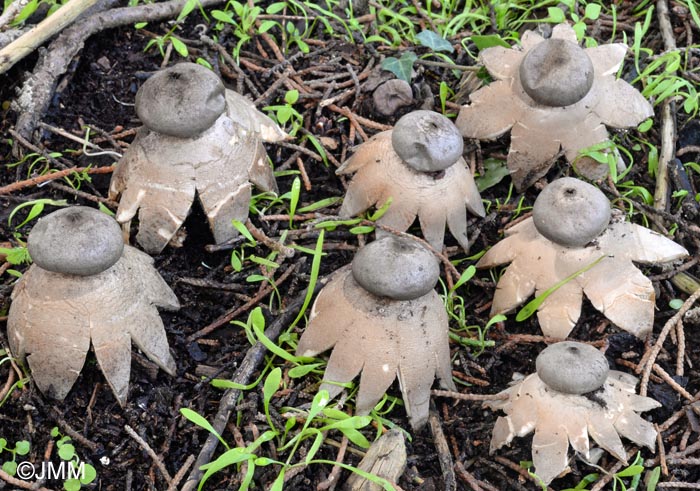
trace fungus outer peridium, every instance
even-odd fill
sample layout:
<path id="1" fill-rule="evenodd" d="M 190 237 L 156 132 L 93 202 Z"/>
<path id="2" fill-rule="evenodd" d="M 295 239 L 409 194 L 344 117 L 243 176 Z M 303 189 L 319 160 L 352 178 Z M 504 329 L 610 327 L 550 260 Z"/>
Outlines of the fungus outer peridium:
<path id="1" fill-rule="evenodd" d="M 533 294 L 537 295 L 559 284 L 539 306 L 537 313 L 540 326 L 544 335 L 561 339 L 566 338 L 579 319 L 584 292 L 593 306 L 620 328 L 640 337 L 646 336 L 653 327 L 655 295 L 652 283 L 633 263 L 654 264 L 672 261 L 687 256 L 688 252 L 681 246 L 663 236 L 641 226 L 626 222 L 622 213 L 614 212 L 608 224 L 609 205 L 603 193 L 591 186 L 576 184 L 574 180 L 566 179 L 562 185 L 555 181 L 545 188 L 535 202 L 533 216 L 507 229 L 505 238 L 488 250 L 477 263 L 477 268 L 488 268 L 510 263 L 497 285 L 492 305 L 492 315 L 511 311 L 523 303 Z M 554 221 L 543 211 L 554 206 L 558 219 Z M 585 211 L 578 206 L 579 199 L 588 197 L 580 202 L 585 203 Z M 579 220 L 586 216 L 592 221 L 588 225 Z M 604 227 L 600 235 L 592 236 L 599 227 Z M 591 201 L 599 204 L 590 207 Z M 570 194 L 569 189 L 579 189 Z M 596 207 L 598 212 L 589 214 Z"/>
<path id="2" fill-rule="evenodd" d="M 94 209 L 76 206 L 59 210 L 40 219 L 28 236 L 27 247 L 34 253 L 35 261 L 15 287 L 8 317 L 8 339 L 14 355 L 27 360 L 37 387 L 45 394 L 60 400 L 65 398 L 81 372 L 88 351 L 92 343 L 97 361 L 120 405 L 126 402 L 130 373 L 132 340 L 154 363 L 173 376 L 176 368 L 170 353 L 165 331 L 156 307 L 174 310 L 180 308 L 177 298 L 155 269 L 152 258 L 132 247 L 123 245 L 119 226 L 113 219 Z M 92 266 L 89 271 L 79 265 L 81 256 Z M 100 252 L 105 254 L 101 266 L 97 266 Z M 122 252 L 114 263 L 113 255 L 117 249 Z"/>
<path id="3" fill-rule="evenodd" d="M 436 375 L 442 387 L 455 389 L 451 377 L 448 318 L 440 298 L 431 287 L 427 293 L 419 295 L 429 282 L 434 287 L 439 276 L 434 257 L 420 253 L 414 249 L 411 239 L 388 236 L 365 246 L 371 249 L 363 255 L 356 257 L 355 261 L 366 261 L 368 257 L 378 254 L 397 255 L 385 261 L 399 269 L 384 268 L 373 273 L 354 266 L 339 270 L 319 294 L 314 304 L 308 325 L 299 342 L 296 352 L 298 356 L 314 356 L 333 347 L 320 389 L 328 390 L 331 397 L 338 395 L 343 388 L 338 384 L 348 383 L 361 373 L 356 400 L 357 414 L 367 414 L 378 402 L 397 376 L 409 419 L 413 428 L 418 429 L 427 421 L 431 386 Z M 378 275 L 390 275 L 396 280 L 405 273 L 401 265 L 402 251 L 408 251 L 416 267 L 421 260 L 423 272 L 415 274 L 421 278 L 414 282 L 422 287 L 414 291 L 412 299 L 396 300 L 369 292 L 355 279 L 355 270 L 363 271 L 358 275 L 364 283 L 373 283 Z M 396 295 L 394 287 L 387 289 L 384 280 L 374 284 L 375 291 Z"/>
<path id="4" fill-rule="evenodd" d="M 479 216 L 485 213 L 478 190 L 461 154 L 463 147 L 462 138 L 449 120 L 443 116 L 429 111 L 415 111 L 404 116 L 398 121 L 395 129 L 379 133 L 366 142 L 357 147 L 353 155 L 337 170 L 337 174 L 355 174 L 351 182 L 339 213 L 344 217 L 351 217 L 363 212 L 374 205 L 381 206 L 391 199 L 391 205 L 377 223 L 405 232 L 418 217 L 425 238 L 435 249 L 442 250 L 446 223 L 458 243 L 467 251 L 468 246 L 466 209 Z M 377 237 L 382 238 L 387 233 L 378 228 Z"/>
<path id="5" fill-rule="evenodd" d="M 536 358 L 537 372 L 526 377 L 502 392 L 507 398 L 485 403 L 491 409 L 504 411 L 507 416 L 499 416 L 494 427 L 490 447 L 491 454 L 517 437 L 523 437 L 535 430 L 532 442 L 532 456 L 536 474 L 547 484 L 567 469 L 569 444 L 586 459 L 590 459 L 589 434 L 597 444 L 620 460 L 626 463 L 626 451 L 618 434 L 653 451 L 656 439 L 656 429 L 636 413 L 658 408 L 661 404 L 650 398 L 635 394 L 636 378 L 622 372 L 610 371 L 604 355 L 591 346 L 575 342 L 561 342 L 549 346 Z"/>
<path id="6" fill-rule="evenodd" d="M 276 183 L 262 141 L 281 141 L 288 135 L 244 97 L 226 89 L 216 75 L 204 67 L 190 63 L 181 63 L 157 73 L 144 83 L 137 94 L 137 111 L 145 124 L 118 164 L 111 181 L 109 195 L 112 200 L 121 197 L 116 217 L 120 223 L 127 223 L 139 212 L 138 242 L 148 253 L 159 253 L 177 233 L 188 214 L 196 194 L 207 216 L 216 244 L 235 238 L 238 232 L 231 224 L 232 220 L 246 222 L 253 183 L 265 191 L 277 192 Z"/>

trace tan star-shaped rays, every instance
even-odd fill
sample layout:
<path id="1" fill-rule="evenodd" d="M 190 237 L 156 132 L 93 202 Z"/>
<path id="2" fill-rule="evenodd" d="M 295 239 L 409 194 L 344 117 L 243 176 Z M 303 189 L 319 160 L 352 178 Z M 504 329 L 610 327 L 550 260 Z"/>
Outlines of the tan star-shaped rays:
<path id="1" fill-rule="evenodd" d="M 607 141 L 609 137 L 606 127 L 623 128 L 634 127 L 645 119 L 653 116 L 653 108 L 636 89 L 623 80 L 615 77 L 627 51 L 627 45 L 620 43 L 603 45 L 583 49 L 593 66 L 593 81 L 590 90 L 577 102 L 562 107 L 550 106 L 538 103 L 523 89 L 519 73 L 522 61 L 531 50 L 546 40 L 531 30 L 523 34 L 520 47 L 509 48 L 499 47 L 487 48 L 480 53 L 480 59 L 495 81 L 470 95 L 471 104 L 463 106 L 456 124 L 466 138 L 493 139 L 511 130 L 511 146 L 506 161 L 516 188 L 522 191 L 546 174 L 561 149 L 579 173 L 590 179 L 602 178 L 608 173 L 608 167 L 588 157 L 578 157 L 582 149 Z M 578 44 L 574 30 L 567 23 L 554 26 L 551 38 Z"/>
<path id="2" fill-rule="evenodd" d="M 492 307 L 492 315 L 511 311 L 523 303 L 533 294 L 538 295 L 573 274 L 602 259 L 591 268 L 561 286 L 545 299 L 537 311 L 539 323 L 544 334 L 556 338 L 566 338 L 580 317 L 583 294 L 591 301 L 592 305 L 620 328 L 640 337 L 646 336 L 653 326 L 655 295 L 652 283 L 633 263 L 652 264 L 672 261 L 688 255 L 686 249 L 661 235 L 639 225 L 625 222 L 623 216 L 616 214 L 605 231 L 587 247 L 576 248 L 564 247 L 549 240 L 538 232 L 531 217 L 506 230 L 506 237 L 487 251 L 477 264 L 477 268 L 488 268 L 510 263 L 497 285 Z"/>

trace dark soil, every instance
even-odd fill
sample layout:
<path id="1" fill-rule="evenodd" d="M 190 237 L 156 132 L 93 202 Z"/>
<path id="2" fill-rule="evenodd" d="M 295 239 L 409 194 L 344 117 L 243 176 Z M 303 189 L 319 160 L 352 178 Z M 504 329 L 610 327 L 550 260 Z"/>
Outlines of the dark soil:
<path id="1" fill-rule="evenodd" d="M 120 408 L 91 356 L 66 401 L 47 400 L 30 384 L 14 391 L 0 408 L 0 436 L 11 443 L 23 439 L 31 441 L 30 461 L 41 462 L 54 445 L 50 433 L 54 426 L 73 436 L 79 456 L 97 467 L 97 489 L 167 489 L 166 483 L 151 458 L 123 429 L 127 424 L 149 443 L 172 476 L 179 472 L 189 455 L 197 455 L 208 434 L 181 417 L 179 409 L 189 407 L 212 420 L 223 392 L 210 386 L 208 377 L 230 378 L 251 346 L 242 328 L 228 323 L 192 343 L 188 338 L 226 313 L 238 309 L 259 292 L 259 284 L 244 281 L 261 270 L 249 261 L 241 272 L 231 270 L 229 249 L 207 252 L 213 240 L 201 210 L 196 206 L 185 224 L 187 237 L 182 248 L 168 248 L 155 259 L 157 268 L 181 301 L 181 311 L 162 314 L 178 370 L 176 378 L 168 376 L 135 350 L 128 404 Z M 389 77 L 377 67 L 382 56 L 397 53 L 370 45 L 352 44 L 329 37 L 319 28 L 306 55 L 291 47 L 282 63 L 260 36 L 244 45 L 240 65 L 246 79 L 243 92 L 255 99 L 250 84 L 262 95 L 290 65 L 311 93 L 294 106 L 304 115 L 305 131 L 325 139 L 328 151 L 339 162 L 363 139 L 344 113 L 318 103 L 339 96 L 335 105 L 376 123 L 391 125 L 404 113 L 432 99 L 439 109 L 438 96 L 419 96 L 413 105 L 386 119 L 373 112 L 370 87 L 375 77 Z M 140 84 L 163 63 L 157 49 L 144 50 L 153 33 L 167 33 L 169 25 L 152 24 L 142 31 L 127 28 L 110 30 L 90 38 L 59 84 L 44 122 L 79 135 L 86 123 L 113 135 L 120 145 L 130 142 L 134 133 L 120 136 L 122 131 L 139 127 L 132 105 Z M 436 398 L 436 405 L 453 461 L 462 464 L 475 478 L 499 489 L 539 489 L 517 466 L 530 458 L 530 435 L 491 456 L 488 450 L 495 414 L 478 403 Z M 477 356 L 461 345 L 452 344 L 455 373 L 464 392 L 493 394 L 506 388 L 515 373 L 533 373 L 536 354 L 545 346 L 535 320 L 519 323 L 513 320 L 495 325 L 485 337 L 496 344 Z M 596 342 L 605 348 L 611 367 L 630 372 L 651 345 L 619 331 L 587 302 L 571 339 Z M 684 407 L 686 413 L 662 435 L 666 452 L 698 442 L 697 408 L 661 379 L 652 379 L 649 393 L 664 405 L 644 416 L 659 425 Z M 302 190 L 300 207 L 331 196 L 343 197 L 345 182 L 334 174 L 334 164 L 324 165 L 286 146 L 267 146 L 276 170 L 296 169 L 299 157 L 309 178 L 310 190 Z M 448 489 L 430 429 L 425 428 L 408 442 L 408 470 L 398 484 L 405 490 Z M 504 226 L 519 217 L 518 202 L 530 207 L 544 181 L 483 219 L 471 218 L 470 233 L 480 230 L 471 252 L 482 251 L 501 239 Z M 234 444 L 234 426 L 247 443 L 266 430 L 261 385 L 245 393 L 222 438 Z M 280 286 L 281 301 L 268 295 L 258 302 L 269 323 L 308 286 L 311 262 L 299 253 L 282 264 L 275 278 L 297 263 L 297 271 Z M 8 224 L 9 213 L 19 204 L 41 198 L 66 199 L 71 203 L 95 206 L 90 200 L 53 186 L 29 187 L 0 198 L 0 239 L 17 243 Z M 341 228 L 327 234 L 320 275 L 325 276 L 349 262 L 362 239 Z M 113 159 L 68 153 L 81 145 L 45 129 L 39 129 L 33 142 L 46 152 L 61 152 L 67 166 L 110 165 Z M 465 297 L 469 324 L 485 326 L 494 286 L 488 272 L 477 273 L 485 287 L 469 283 L 458 292 Z M 273 398 L 273 418 L 282 422 L 282 408 L 310 403 L 317 388 L 309 378 L 285 378 L 286 387 Z M 460 81 L 451 70 L 418 65 L 413 92 L 438 94 L 440 80 L 458 88 Z M 686 373 L 675 380 L 691 394 L 700 393 L 700 350 L 689 328 L 686 333 Z M 655 282 L 658 292 L 654 339 L 673 312 L 668 301 L 688 297 L 665 278 Z M 312 465 L 287 481 L 284 490 L 312 490 L 327 478 L 332 466 Z M 28 58 L 0 78 L 0 102 L 14 99 L 25 71 L 32 70 L 36 56 Z M 504 157 L 509 143 L 507 135 L 496 141 L 467 145 L 464 156 L 479 166 L 486 157 Z M 236 72 L 201 42 L 189 42 L 192 58 L 201 57 L 212 63 L 231 87 L 239 85 Z M 18 115 L 3 105 L 0 127 L 5 139 L 0 144 L 0 157 L 5 165 L 19 160 L 6 140 Z M 700 482 L 700 471 L 696 464 L 670 464 L 662 482 Z M 555 490 L 574 486 L 594 468 L 572 458 L 570 474 L 554 482 Z M 233 466 L 210 479 L 207 489 L 238 489 L 240 477 Z M 313 227 L 297 220 L 290 242 L 313 249 L 317 236 Z M 678 113 L 679 145 L 697 145 L 698 121 L 688 121 Z M 288 221 L 265 220 L 251 214 L 251 221 L 273 240 L 289 227 Z M 634 156 L 639 164 L 627 178 L 653 190 L 642 148 Z M 106 197 L 109 175 L 97 175 L 80 189 L 96 197 Z M 27 178 L 27 162 L 0 172 L 0 186 Z M 669 340 L 657 362 L 669 373 L 675 374 L 676 345 Z M 680 226 L 675 239 L 697 256 L 698 236 Z M 257 489 L 267 489 L 278 474 L 274 465 L 256 472 Z M 198 39 L 194 26 L 204 20 L 195 12 L 178 33 L 183 39 Z M 0 285 L 0 307 L 6 312 L 14 279 L 5 274 Z M 481 194 L 486 200 L 505 199 L 509 178 Z M 282 101 L 288 87 L 283 84 L 257 103 L 259 108 Z M 391 423 L 409 429 L 402 407 L 398 407 L 385 416 Z M 324 444 L 317 457 L 335 461 L 338 448 Z M 569 172 L 562 158 L 545 179 L 551 180 Z M 448 233 L 447 246 L 452 259 L 465 259 Z M 230 53 L 237 40 L 225 31 L 219 41 Z M 463 51 L 452 56 L 457 64 L 471 65 L 474 61 Z M 281 193 L 289 191 L 293 176 L 277 178 Z M 617 461 L 607 453 L 598 464 L 608 471 Z M 645 137 L 659 146 L 658 121 Z M 266 443 L 258 453 L 274 458 L 277 449 Z M 0 365 L 0 389 L 9 376 L 9 365 Z M 322 80 L 324 75 L 346 74 L 335 81 L 340 88 Z M 458 472 L 456 490 L 472 489 Z M 640 451 L 650 468 L 656 465 L 652 452 Z M 264 257 L 271 251 L 262 245 L 248 252 Z M 370 137 L 381 125 L 359 124 Z M 360 457 L 348 452 L 343 462 L 356 465 Z M 265 215 L 284 214 L 287 209 L 276 205 Z M 18 143 L 15 148 L 23 156 L 32 152 Z M 44 485 L 57 490 L 62 484 L 52 480 Z M 648 275 L 660 274 L 660 268 L 644 268 Z M 4 328 L 0 330 L 1 347 L 7 346 Z M 683 20 L 673 15 L 674 26 L 683 28 Z M 700 278 L 697 264 L 686 271 Z M 234 319 L 245 322 L 249 308 Z M 354 93 L 353 73 L 362 91 Z M 17 230 L 24 239 L 30 225 Z M 26 218 L 27 207 L 12 222 Z M 678 217 L 693 219 L 693 209 Z M 320 212 L 331 215 L 338 211 L 331 207 Z M 329 439 L 340 441 L 341 435 L 331 433 Z M 396 383 L 390 395 L 400 396 Z M 365 431 L 371 441 L 375 429 Z M 663 51 L 659 37 L 656 52 Z"/>

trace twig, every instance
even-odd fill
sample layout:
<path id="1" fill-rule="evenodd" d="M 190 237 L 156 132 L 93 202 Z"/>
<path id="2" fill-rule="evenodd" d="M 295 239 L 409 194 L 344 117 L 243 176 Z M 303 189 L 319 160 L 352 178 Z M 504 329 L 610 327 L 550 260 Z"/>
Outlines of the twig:
<path id="1" fill-rule="evenodd" d="M 660 430 L 658 424 L 653 424 L 657 432 L 657 446 L 659 458 L 659 461 L 661 465 L 662 473 L 664 476 L 668 476 L 668 471 L 666 455 L 665 448 L 662 435 Z"/>
<path id="2" fill-rule="evenodd" d="M 434 441 L 435 447 L 437 451 L 439 464 L 443 474 L 444 487 L 445 491 L 452 491 L 456 490 L 456 480 L 453 461 L 447 441 L 444 434 L 438 412 L 433 401 L 431 401 L 428 421 Z"/>
<path id="3" fill-rule="evenodd" d="M 640 384 L 640 395 L 647 396 L 649 378 L 657 357 L 661 351 L 664 342 L 671 330 L 677 323 L 681 322 L 684 315 L 694 304 L 700 297 L 700 290 L 696 290 L 684 303 L 675 315 L 666 322 L 656 342 L 652 348 L 644 354 L 636 372 L 639 373 L 643 370 L 642 378 Z"/>
<path id="4" fill-rule="evenodd" d="M 249 383 L 255 372 L 264 359 L 267 349 L 259 340 L 254 346 L 249 349 L 232 379 L 237 384 L 245 385 Z M 202 448 L 191 472 L 180 491 L 191 491 L 196 488 L 203 473 L 199 468 L 209 462 L 219 443 L 217 436 L 210 434 Z M 265 336 L 273 342 L 278 338 L 283 329 L 296 314 L 303 304 L 306 296 L 306 290 L 299 294 L 284 312 L 280 313 L 264 332 Z M 213 428 L 220 434 L 224 431 L 233 410 L 237 405 L 241 391 L 237 389 L 228 389 L 222 396 L 217 413 L 212 423 Z M 328 282 L 329 277 L 317 280 L 315 292 Z"/>
<path id="5" fill-rule="evenodd" d="M 294 249 L 272 239 L 267 236 L 263 231 L 259 229 L 248 219 L 246 222 L 246 227 L 254 238 L 273 250 L 277 251 L 285 257 L 293 257 L 295 253 Z"/>
<path id="6" fill-rule="evenodd" d="M 452 391 L 444 390 L 431 390 L 431 395 L 439 397 L 446 397 L 459 400 L 478 401 L 482 401 L 501 400 L 508 399 L 508 394 L 466 394 Z"/>
<path id="7" fill-rule="evenodd" d="M 674 106 L 671 99 L 667 99 L 662 103 L 661 124 L 661 149 L 659 154 L 656 185 L 654 196 L 654 207 L 661 210 L 665 210 L 667 206 L 668 195 L 669 191 L 668 184 L 668 166 L 670 161 L 674 158 L 676 127 L 674 113 Z M 657 0 L 657 16 L 666 51 L 675 49 L 676 45 L 670 20 L 667 0 Z"/>
<path id="8" fill-rule="evenodd" d="M 194 462 L 195 460 L 195 455 L 190 454 L 183 465 L 173 478 L 171 483 L 167 489 L 167 491 L 176 491 L 179 484 L 185 476 L 188 471 Z"/>
<path id="9" fill-rule="evenodd" d="M 461 461 L 456 461 L 455 467 L 458 476 L 463 480 L 471 487 L 472 491 L 482 491 L 482 487 L 480 485 L 478 481 L 472 474 L 467 471 Z"/>
<path id="10" fill-rule="evenodd" d="M 1 469 L 0 470 L 0 479 L 6 482 L 11 485 L 15 486 L 18 488 L 30 490 L 36 490 L 35 485 L 36 483 L 25 481 L 20 480 L 15 478 L 11 476 Z M 43 487 L 39 487 L 37 491 L 53 491 L 44 487 Z"/>
<path id="11" fill-rule="evenodd" d="M 166 468 L 163 462 L 153 450 L 148 443 L 135 432 L 129 425 L 125 425 L 124 429 L 130 437 L 138 443 L 147 453 L 151 458 L 156 465 L 169 486 L 171 485 L 173 481 Z"/>
<path id="12" fill-rule="evenodd" d="M 0 50 L 0 74 L 4 73 L 16 63 L 31 53 L 46 40 L 62 30 L 71 23 L 84 12 L 95 4 L 98 0 L 70 0 L 50 16 L 46 18 L 29 31 L 8 45 L 4 48 Z"/>
<path id="13" fill-rule="evenodd" d="M 74 173 L 101 174 L 110 173 L 114 171 L 115 166 L 106 166 L 102 167 L 75 167 L 31 178 L 26 180 L 15 182 L 6 186 L 0 187 L 0 195 L 5 195 L 29 187 L 38 185 L 50 181 L 68 176 Z"/>
<path id="14" fill-rule="evenodd" d="M 245 312 L 260 302 L 266 296 L 272 292 L 277 287 L 283 283 L 291 274 L 297 270 L 301 262 L 298 262 L 287 269 L 272 286 L 268 284 L 263 288 L 249 301 L 239 307 L 231 309 L 208 325 L 187 337 L 187 342 L 190 343 L 212 332 L 224 324 L 235 318 L 242 313 Z"/>
<path id="15" fill-rule="evenodd" d="M 327 478 L 316 486 L 316 491 L 324 491 L 335 488 L 338 483 L 338 479 L 340 472 L 343 468 L 338 465 L 334 465 Z M 340 447 L 337 454 L 336 461 L 338 464 L 343 462 L 348 443 L 348 439 L 346 435 L 343 435 Z"/>

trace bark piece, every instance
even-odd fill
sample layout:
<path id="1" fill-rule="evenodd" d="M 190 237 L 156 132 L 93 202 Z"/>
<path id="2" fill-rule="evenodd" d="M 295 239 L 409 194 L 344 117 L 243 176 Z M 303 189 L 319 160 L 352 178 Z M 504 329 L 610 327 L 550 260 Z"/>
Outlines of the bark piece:
<path id="1" fill-rule="evenodd" d="M 361 470 L 382 478 L 396 484 L 405 470 L 407 457 L 404 434 L 396 428 L 388 431 L 373 443 L 357 467 Z M 380 485 L 364 478 L 358 474 L 352 472 L 343 487 L 343 491 L 380 491 L 384 488 Z"/>

